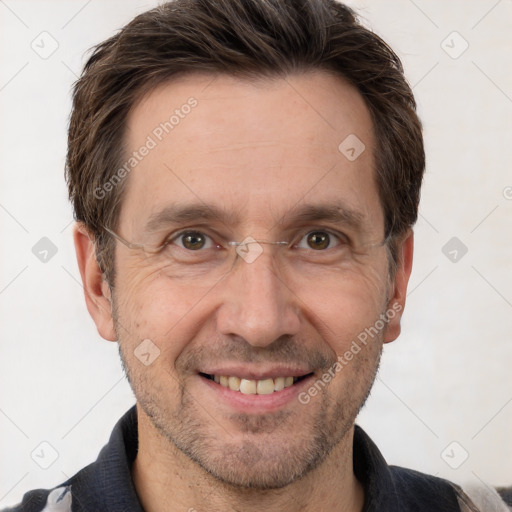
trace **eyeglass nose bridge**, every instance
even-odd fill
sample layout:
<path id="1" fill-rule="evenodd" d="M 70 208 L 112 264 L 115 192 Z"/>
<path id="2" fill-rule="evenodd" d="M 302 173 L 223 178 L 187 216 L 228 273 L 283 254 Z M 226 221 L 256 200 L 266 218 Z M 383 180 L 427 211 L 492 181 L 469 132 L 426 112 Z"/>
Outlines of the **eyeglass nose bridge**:
<path id="1" fill-rule="evenodd" d="M 229 246 L 234 246 L 236 249 L 236 254 L 242 258 L 246 263 L 252 263 L 262 254 L 263 250 L 260 244 L 275 245 L 289 245 L 289 242 L 285 241 L 271 241 L 263 239 L 255 239 L 249 236 L 240 242 L 234 241 L 227 242 Z"/>
<path id="2" fill-rule="evenodd" d="M 263 244 L 276 245 L 289 245 L 289 242 L 285 241 L 270 241 L 262 239 L 254 239 L 250 237 L 245 238 L 242 242 L 234 241 L 229 241 L 228 244 L 229 245 L 238 247 L 246 245 L 253 243 Z"/>

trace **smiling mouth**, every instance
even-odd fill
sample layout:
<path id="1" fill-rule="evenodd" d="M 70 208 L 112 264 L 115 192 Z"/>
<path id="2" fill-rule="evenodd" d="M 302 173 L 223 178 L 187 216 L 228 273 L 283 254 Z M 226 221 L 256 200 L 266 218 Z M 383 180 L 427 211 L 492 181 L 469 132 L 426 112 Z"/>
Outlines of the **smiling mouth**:
<path id="1" fill-rule="evenodd" d="M 214 381 L 223 387 L 228 388 L 233 391 L 248 395 L 251 394 L 266 395 L 281 391 L 292 386 L 310 376 L 314 374 L 312 373 L 296 377 L 289 376 L 285 377 L 268 378 L 260 380 L 256 380 L 246 379 L 235 376 L 215 375 L 211 375 L 203 373 L 198 373 L 202 377 Z"/>

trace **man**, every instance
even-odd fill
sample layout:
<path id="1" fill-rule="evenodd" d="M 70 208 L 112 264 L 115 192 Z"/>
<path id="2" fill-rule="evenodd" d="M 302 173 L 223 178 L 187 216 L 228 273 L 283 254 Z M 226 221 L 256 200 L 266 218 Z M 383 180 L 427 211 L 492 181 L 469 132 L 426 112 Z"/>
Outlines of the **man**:
<path id="1" fill-rule="evenodd" d="M 369 393 L 377 371 L 383 344 L 398 338 L 413 254 L 413 233 L 424 166 L 423 140 L 413 97 L 397 57 L 382 40 L 361 26 L 348 8 L 330 1 L 234 0 L 187 0 L 171 2 L 137 17 L 118 34 L 97 46 L 75 88 L 67 164 L 67 179 L 77 222 L 74 239 L 88 309 L 103 339 L 118 342 L 122 362 L 138 403 L 117 424 L 98 460 L 53 489 L 28 492 L 16 511 L 251 511 L 255 510 L 390 511 L 476 510 L 465 494 L 450 482 L 386 464 L 375 445 L 354 422 Z"/>

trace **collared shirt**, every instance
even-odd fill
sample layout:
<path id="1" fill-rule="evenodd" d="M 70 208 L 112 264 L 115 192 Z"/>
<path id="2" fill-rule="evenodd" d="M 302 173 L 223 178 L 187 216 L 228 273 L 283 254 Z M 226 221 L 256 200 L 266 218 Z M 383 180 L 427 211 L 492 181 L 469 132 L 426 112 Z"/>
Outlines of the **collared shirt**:
<path id="1" fill-rule="evenodd" d="M 14 508 L 2 510 L 7 512 L 144 512 L 136 492 L 131 473 L 131 468 L 137 454 L 138 446 L 138 438 L 136 406 L 133 406 L 118 422 L 114 428 L 109 441 L 101 451 L 96 461 L 83 469 L 64 483 L 50 490 L 37 489 L 26 493 L 21 503 Z M 356 426 L 354 437 L 354 472 L 359 481 L 363 484 L 365 491 L 364 512 L 433 512 L 437 511 L 446 512 L 465 510 L 469 511 L 476 510 L 470 501 L 458 487 L 448 481 L 399 467 L 388 466 L 377 447 L 360 427 Z"/>

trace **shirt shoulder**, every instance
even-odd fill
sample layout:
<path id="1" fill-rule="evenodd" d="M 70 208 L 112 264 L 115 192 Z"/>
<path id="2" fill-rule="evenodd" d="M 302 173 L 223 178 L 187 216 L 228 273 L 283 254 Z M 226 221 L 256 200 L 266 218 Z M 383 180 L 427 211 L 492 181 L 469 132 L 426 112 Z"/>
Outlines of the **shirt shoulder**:
<path id="1" fill-rule="evenodd" d="M 465 489 L 454 483 L 444 479 L 425 474 L 412 470 L 394 466 L 389 467 L 397 484 L 397 488 L 403 493 L 402 500 L 410 504 L 412 510 L 420 510 L 419 505 L 430 507 L 438 507 L 430 510 L 459 510 L 463 512 L 507 512 L 511 510 L 503 498 L 496 490 L 489 486 L 482 485 L 477 487 L 471 486 Z"/>
<path id="2" fill-rule="evenodd" d="M 401 504 L 407 504 L 410 510 L 437 510 L 456 511 L 460 510 L 459 493 L 459 488 L 452 483 L 444 479 L 422 473 L 414 470 L 396 466 L 389 466 L 394 484 L 394 490 Z"/>
<path id="3" fill-rule="evenodd" d="M 141 505 L 134 486 L 131 474 L 131 466 L 136 455 L 138 446 L 136 409 L 134 405 L 116 424 L 107 443 L 100 452 L 96 461 L 83 468 L 65 482 L 51 489 L 37 489 L 29 491 L 24 494 L 21 502 L 15 506 L 0 510 L 2 512 L 144 512 Z"/>
<path id="4" fill-rule="evenodd" d="M 32 490 L 24 494 L 22 501 L 16 506 L 3 509 L 0 512 L 72 512 L 72 493 L 70 485 L 64 485 L 53 489 L 40 489 Z"/>

